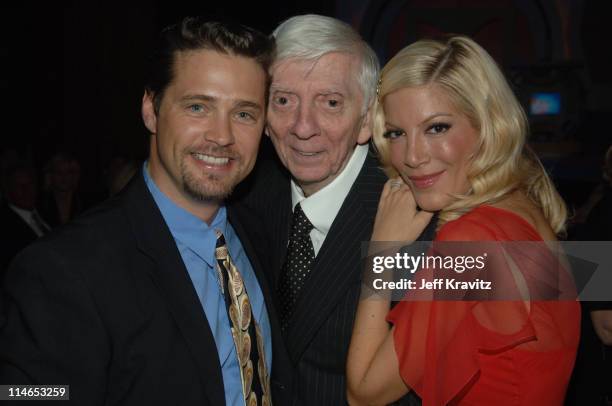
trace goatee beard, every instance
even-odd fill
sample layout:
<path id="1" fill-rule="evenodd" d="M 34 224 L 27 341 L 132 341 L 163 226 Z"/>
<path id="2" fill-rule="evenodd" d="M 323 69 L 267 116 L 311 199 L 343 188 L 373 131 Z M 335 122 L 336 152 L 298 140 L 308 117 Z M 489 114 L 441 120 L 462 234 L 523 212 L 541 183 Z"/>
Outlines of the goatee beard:
<path id="1" fill-rule="evenodd" d="M 195 200 L 203 202 L 211 202 L 215 203 L 220 202 L 229 197 L 235 185 L 233 177 L 228 178 L 224 181 L 213 174 L 206 174 L 202 180 L 191 173 L 188 168 L 185 161 L 181 161 L 181 176 L 184 190 L 189 196 Z"/>
<path id="2" fill-rule="evenodd" d="M 216 194 L 209 190 L 202 190 L 207 188 L 205 187 L 198 187 L 194 184 L 198 183 L 188 175 L 183 177 L 183 184 L 185 192 L 191 197 L 195 200 L 203 202 L 212 203 L 220 203 L 231 195 L 233 188 L 228 188 L 223 190 L 219 190 Z M 212 176 L 208 176 L 209 179 L 213 178 Z M 214 179 L 213 182 L 215 182 L 218 180 Z"/>

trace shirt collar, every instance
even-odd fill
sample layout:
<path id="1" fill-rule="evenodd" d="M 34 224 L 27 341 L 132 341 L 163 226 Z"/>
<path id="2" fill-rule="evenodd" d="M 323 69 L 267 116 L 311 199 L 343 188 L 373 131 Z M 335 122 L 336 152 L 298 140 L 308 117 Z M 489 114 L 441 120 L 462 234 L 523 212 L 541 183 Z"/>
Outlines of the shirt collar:
<path id="1" fill-rule="evenodd" d="M 29 220 L 30 218 L 33 214 L 34 210 L 31 210 L 23 209 L 12 204 L 8 203 L 8 206 L 19 215 L 23 218 L 27 218 Z"/>
<path id="2" fill-rule="evenodd" d="M 225 235 L 227 235 L 227 221 L 226 208 L 222 205 L 210 225 L 176 204 L 159 189 L 149 174 L 146 161 L 143 166 L 143 174 L 145 182 L 148 188 L 175 240 L 179 241 L 186 246 L 204 261 L 213 267 L 215 259 L 214 254 L 216 243 L 216 235 L 215 230 L 221 231 Z"/>
<path id="3" fill-rule="evenodd" d="M 348 163 L 341 173 L 329 184 L 310 196 L 305 197 L 302 190 L 292 178 L 291 183 L 291 189 L 292 205 L 293 209 L 299 202 L 303 210 L 315 229 L 325 235 L 327 234 L 345 199 L 358 176 L 367 157 L 369 148 L 367 144 L 365 145 L 357 145 Z"/>

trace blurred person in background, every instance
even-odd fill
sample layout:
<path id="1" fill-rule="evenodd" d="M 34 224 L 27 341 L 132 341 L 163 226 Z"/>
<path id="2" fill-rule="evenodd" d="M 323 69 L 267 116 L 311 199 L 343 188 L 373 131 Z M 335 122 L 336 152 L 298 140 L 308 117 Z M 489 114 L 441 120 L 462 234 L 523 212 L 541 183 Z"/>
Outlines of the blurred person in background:
<path id="1" fill-rule="evenodd" d="M 0 247 L 1 256 L 0 270 L 3 281 L 4 271 L 15 255 L 29 244 L 49 231 L 49 226 L 41 217 L 36 208 L 38 193 L 37 177 L 34 168 L 24 163 L 19 163 L 5 169 L 2 181 L 2 191 L 4 199 L 0 207 L 0 223 L 2 227 L 2 243 Z"/>
<path id="2" fill-rule="evenodd" d="M 581 339 L 576 362 L 576 367 L 572 378 L 567 405 L 608 405 L 612 404 L 612 390 L 609 385 L 612 380 L 612 302 L 608 301 L 582 301 L 583 319 L 581 330 Z M 581 223 L 577 224 L 573 235 L 573 239 L 584 241 L 612 241 L 612 145 L 605 154 L 602 169 L 602 182 L 592 193 L 586 204 L 576 214 L 585 213 Z"/>
<path id="3" fill-rule="evenodd" d="M 135 161 L 121 156 L 118 156 L 112 159 L 107 169 L 106 174 L 108 196 L 111 197 L 120 192 L 129 182 L 133 176 L 137 173 L 139 166 Z"/>
<path id="4" fill-rule="evenodd" d="M 9 168 L 16 165 L 20 161 L 18 152 L 13 148 L 9 147 L 1 150 L 0 155 L 0 176 L 3 176 Z M 1 204 L 4 200 L 2 187 L 0 187 L 0 202 Z"/>
<path id="5" fill-rule="evenodd" d="M 589 209 L 585 217 L 584 223 L 579 227 L 576 233 L 576 239 L 586 241 L 607 241 L 612 240 L 612 146 L 610 146 L 605 154 L 604 161 L 602 168 L 602 183 L 595 189 L 587 203 Z"/>
<path id="6" fill-rule="evenodd" d="M 78 191 L 81 173 L 81 168 L 79 163 L 76 158 L 65 152 L 60 152 L 52 156 L 45 168 L 45 189 L 40 206 L 41 212 L 44 218 L 48 220 L 50 226 L 54 228 L 67 223 L 83 210 L 83 203 Z"/>

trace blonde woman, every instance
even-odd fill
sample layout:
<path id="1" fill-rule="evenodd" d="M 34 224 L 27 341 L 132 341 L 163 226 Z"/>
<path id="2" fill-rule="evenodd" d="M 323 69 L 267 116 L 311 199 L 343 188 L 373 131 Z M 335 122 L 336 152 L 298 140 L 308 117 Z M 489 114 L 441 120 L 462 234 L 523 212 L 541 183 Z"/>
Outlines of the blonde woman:
<path id="1" fill-rule="evenodd" d="M 466 37 L 453 37 L 444 42 L 427 40 L 418 41 L 399 52 L 383 69 L 379 85 L 375 119 L 374 140 L 391 181 L 386 185 L 381 199 L 372 237 L 372 241 L 411 241 L 419 234 L 434 212 L 439 212 L 436 241 L 554 241 L 564 230 L 566 215 L 565 206 L 538 159 L 525 146 L 527 123 L 524 113 L 495 62 L 478 44 Z M 424 405 L 561 405 L 574 362 L 579 332 L 579 304 L 575 301 L 530 301 L 526 300 L 490 303 L 479 302 L 403 301 L 390 311 L 389 301 L 363 298 L 358 309 L 348 360 L 348 396 L 352 404 L 388 404 L 413 389 L 422 399 Z"/>

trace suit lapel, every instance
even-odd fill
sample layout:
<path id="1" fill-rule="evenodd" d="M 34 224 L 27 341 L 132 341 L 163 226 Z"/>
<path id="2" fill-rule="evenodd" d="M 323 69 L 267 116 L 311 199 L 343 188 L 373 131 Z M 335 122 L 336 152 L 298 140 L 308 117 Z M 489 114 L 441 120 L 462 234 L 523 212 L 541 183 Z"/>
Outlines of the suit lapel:
<path id="1" fill-rule="evenodd" d="M 274 356 L 277 357 L 281 356 L 286 361 L 275 359 L 274 362 L 275 365 L 282 365 L 288 361 L 286 352 L 281 334 L 279 318 L 272 300 L 274 296 L 267 279 L 266 274 L 247 233 L 240 222 L 238 212 L 228 205 L 228 218 L 241 242 L 258 280 L 264 299 L 270 322 L 272 335 Z"/>
<path id="2" fill-rule="evenodd" d="M 361 275 L 360 255 L 362 242 L 369 241 L 380 194 L 386 178 L 377 166 L 377 161 L 369 155 L 357 179 L 353 185 L 333 223 L 321 249 L 316 258 L 311 273 L 298 301 L 292 322 L 287 333 L 287 346 L 293 361 L 297 361 L 308 344 L 340 300 L 347 294 L 347 290 L 360 283 Z"/>
<path id="3" fill-rule="evenodd" d="M 280 273 L 286 257 L 288 241 L 290 230 L 292 213 L 290 179 L 283 179 L 284 183 L 280 187 L 278 195 L 278 204 L 271 205 L 269 209 L 276 211 L 271 213 L 266 218 L 272 219 L 271 231 L 269 234 L 272 238 L 272 244 L 271 261 L 272 269 L 274 273 L 273 278 L 273 290 L 277 291 L 280 278 Z"/>
<path id="4" fill-rule="evenodd" d="M 225 401 L 221 371 L 214 337 L 174 240 L 145 183 L 142 173 L 131 182 L 124 195 L 126 211 L 132 224 L 134 234 L 140 249 L 155 262 L 155 268 L 151 274 L 157 286 L 167 302 L 170 311 L 193 356 L 200 373 L 201 380 L 211 404 L 225 405 Z"/>
<path id="5" fill-rule="evenodd" d="M 275 335 L 280 331 L 280 326 L 278 323 L 278 317 L 275 308 L 271 302 L 272 294 L 261 263 L 256 253 L 256 251 L 252 245 L 238 217 L 237 213 L 233 210 L 231 206 L 228 206 L 228 218 L 231 224 L 239 238 L 252 266 L 258 280 L 262 293 L 271 324 L 272 334 Z M 280 335 L 279 337 L 274 337 L 274 339 L 280 339 Z"/>

